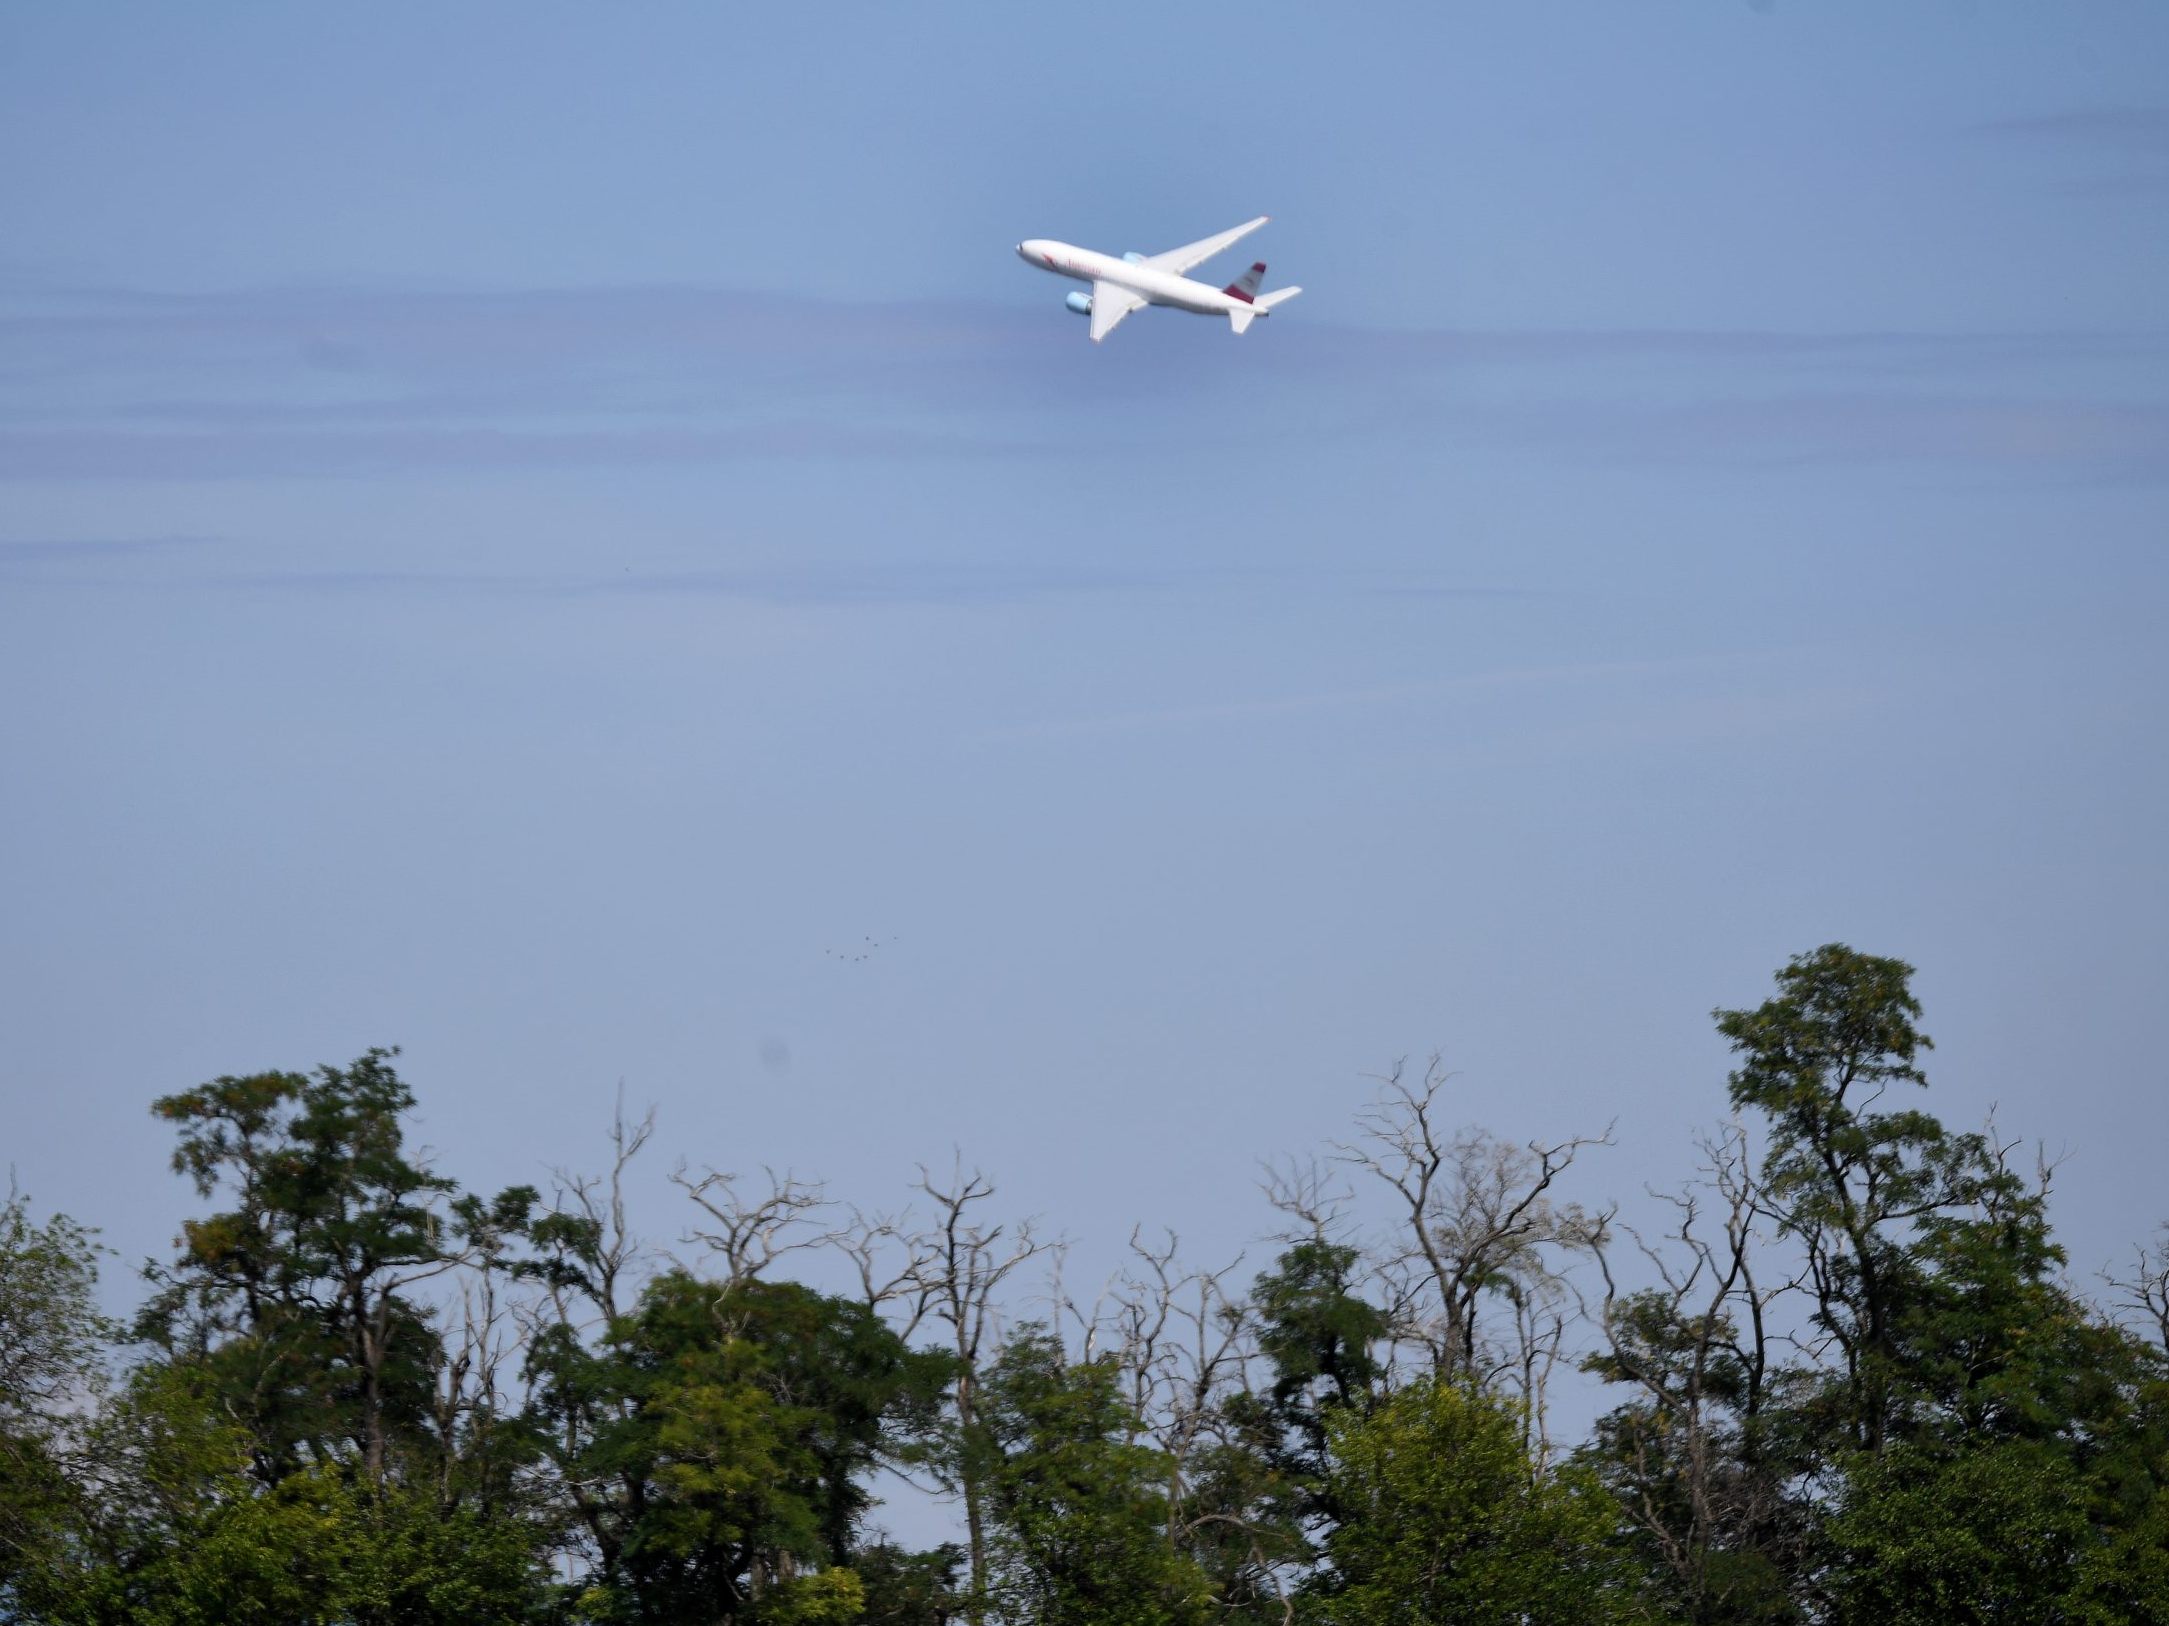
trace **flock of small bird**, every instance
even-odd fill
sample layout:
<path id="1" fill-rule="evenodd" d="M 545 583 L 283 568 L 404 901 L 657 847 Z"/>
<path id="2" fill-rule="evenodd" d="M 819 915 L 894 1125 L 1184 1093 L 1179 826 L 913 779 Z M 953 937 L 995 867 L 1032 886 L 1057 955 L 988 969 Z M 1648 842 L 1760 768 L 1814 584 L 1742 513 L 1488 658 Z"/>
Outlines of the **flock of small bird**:
<path id="1" fill-rule="evenodd" d="M 848 963 L 860 963 L 870 958 L 883 947 L 898 940 L 894 937 L 879 940 L 867 935 L 860 946 L 843 950 L 831 948 L 823 950 L 826 956 Z"/>

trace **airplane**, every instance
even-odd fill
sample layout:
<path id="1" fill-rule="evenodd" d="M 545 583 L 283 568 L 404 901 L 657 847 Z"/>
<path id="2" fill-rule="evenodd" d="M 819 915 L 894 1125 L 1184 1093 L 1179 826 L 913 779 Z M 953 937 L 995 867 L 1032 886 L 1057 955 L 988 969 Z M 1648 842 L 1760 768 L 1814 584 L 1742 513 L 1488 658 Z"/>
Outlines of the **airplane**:
<path id="1" fill-rule="evenodd" d="M 1257 292 L 1266 268 L 1263 262 L 1254 263 L 1244 275 L 1220 290 L 1190 278 L 1185 274 L 1267 223 L 1270 217 L 1260 216 L 1238 227 L 1164 253 L 1148 256 L 1133 252 L 1116 257 L 1048 239 L 1030 239 L 1016 245 L 1015 253 L 1035 267 L 1091 284 L 1091 293 L 1071 292 L 1064 303 L 1070 311 L 1090 318 L 1089 337 L 1098 344 L 1129 314 L 1150 304 L 1201 314 L 1227 316 L 1235 335 L 1243 334 L 1254 320 L 1303 291 L 1294 285 L 1261 295 Z"/>

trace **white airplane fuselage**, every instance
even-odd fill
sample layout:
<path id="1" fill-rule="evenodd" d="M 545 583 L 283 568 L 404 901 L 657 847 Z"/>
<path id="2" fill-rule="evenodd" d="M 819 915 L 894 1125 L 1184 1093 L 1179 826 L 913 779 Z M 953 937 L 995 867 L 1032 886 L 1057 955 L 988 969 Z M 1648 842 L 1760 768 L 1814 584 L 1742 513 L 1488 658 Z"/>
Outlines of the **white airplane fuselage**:
<path id="1" fill-rule="evenodd" d="M 1017 255 L 1037 268 L 1087 283 L 1100 282 L 1125 289 L 1152 304 L 1207 315 L 1221 315 L 1252 308 L 1252 303 L 1183 275 L 1054 240 L 1032 239 L 1016 245 Z"/>

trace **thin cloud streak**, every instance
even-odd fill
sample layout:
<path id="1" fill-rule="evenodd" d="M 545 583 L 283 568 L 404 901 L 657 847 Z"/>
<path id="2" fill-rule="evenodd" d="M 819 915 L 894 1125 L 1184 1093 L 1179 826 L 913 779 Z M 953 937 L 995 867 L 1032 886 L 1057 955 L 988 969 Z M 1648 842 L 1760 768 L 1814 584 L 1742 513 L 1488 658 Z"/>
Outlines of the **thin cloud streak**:
<path id="1" fill-rule="evenodd" d="M 179 552 L 207 548 L 221 539 L 209 536 L 173 535 L 167 536 L 82 538 L 0 539 L 0 582 L 25 587 L 64 585 L 111 586 L 131 579 L 111 568 Z M 72 572 L 55 573 L 54 566 L 72 567 Z"/>
<path id="2" fill-rule="evenodd" d="M 193 569 L 142 575 L 59 573 L 31 568 L 5 578 L 27 586 L 166 592 L 267 592 L 314 596 L 472 597 L 543 600 L 653 598 L 725 600 L 789 608 L 994 608 L 1040 601 L 1245 593 L 1269 598 L 1287 593 L 1497 599 L 1563 596 L 1551 590 L 1445 584 L 1408 572 L 1320 569 L 1139 569 L 924 560 L 870 562 L 815 562 L 618 573 L 473 572 L 396 569 Z M 22 557 L 30 564 L 125 556 L 163 543 L 26 544 Z M 1381 574 L 1394 578 L 1390 587 L 1375 584 Z M 9 557 L 0 543 L 0 570 Z"/>
<path id="3" fill-rule="evenodd" d="M 2119 107 L 2071 110 L 2057 113 L 2013 117 L 1986 121 L 1974 127 L 1981 133 L 2000 137 L 2089 144 L 2169 155 L 2169 107 Z"/>
<path id="4" fill-rule="evenodd" d="M 1501 690 L 1601 680 L 1614 681 L 1692 670 L 1727 669 L 1779 660 L 1787 651 L 1762 651 L 1750 656 L 1730 653 L 1644 661 L 1572 663 L 1535 667 L 1508 668 L 1407 683 L 1320 691 L 1302 694 L 1043 721 L 982 731 L 970 737 L 971 744 L 1009 744 L 1183 727 L 1199 724 L 1251 721 L 1330 710 L 1355 709 Z"/>
<path id="5" fill-rule="evenodd" d="M 0 432 L 0 480 L 101 479 L 177 480 L 370 476 L 404 472 L 722 463 L 748 459 L 868 460 L 929 457 L 970 458 L 1046 454 L 1055 448 L 958 435 L 866 425 L 783 422 L 735 428 L 561 431 L 530 431 L 482 428 L 303 433 L 200 434 L 86 430 Z"/>
<path id="6" fill-rule="evenodd" d="M 784 607 L 962 607 L 1009 604 L 1050 597 L 1081 595 L 1103 596 L 1166 590 L 1168 581 L 1139 574 L 967 567 L 935 563 L 863 568 L 810 566 L 801 569 L 628 572 L 616 575 L 450 573 L 376 570 L 247 572 L 199 577 L 177 585 L 319 594 L 368 593 L 445 594 L 566 600 L 640 597 L 709 598 Z"/>
<path id="7" fill-rule="evenodd" d="M 1171 321 L 1120 353 L 1075 355 L 1076 332 L 1042 312 L 988 304 L 838 304 L 720 290 L 608 288 L 490 293 L 323 289 L 223 295 L 84 294 L 80 306 L 0 317 L 0 345 L 24 364 L 0 388 L 0 480 L 303 478 L 535 467 L 705 465 L 744 460 L 926 460 L 1159 456 L 1432 433 L 1519 446 L 1544 456 L 1704 463 L 1953 462 L 2117 480 L 2161 478 L 2169 468 L 2160 385 L 2169 334 L 1601 330 L 1385 332 L 1297 322 L 1239 349 Z M 1019 430 L 1044 423 L 1048 367 L 1059 364 L 1067 413 L 1060 434 Z M 1221 408 L 1236 383 L 1259 403 L 1256 423 L 1231 423 Z"/>
<path id="8" fill-rule="evenodd" d="M 2169 190 L 2169 107 L 2121 107 L 2077 110 L 1988 121 L 1975 127 L 1978 133 L 1994 139 L 2067 154 L 2073 158 L 2101 165 L 2106 161 L 2138 162 L 2142 167 L 2086 175 L 2050 184 L 2050 190 L 2065 196 L 2104 200 L 2151 199 Z"/>
<path id="9" fill-rule="evenodd" d="M 221 539 L 202 535 L 172 535 L 166 536 L 107 538 L 0 540 L 0 565 L 58 560 L 81 561 L 131 557 L 186 548 L 204 547 Z"/>

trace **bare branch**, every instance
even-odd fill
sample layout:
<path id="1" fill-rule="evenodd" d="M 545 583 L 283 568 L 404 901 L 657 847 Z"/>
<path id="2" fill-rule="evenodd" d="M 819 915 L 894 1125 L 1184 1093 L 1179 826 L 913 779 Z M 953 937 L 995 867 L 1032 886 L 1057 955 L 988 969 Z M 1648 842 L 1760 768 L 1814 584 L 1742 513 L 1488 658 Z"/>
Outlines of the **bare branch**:
<path id="1" fill-rule="evenodd" d="M 934 1229 L 909 1249 L 914 1268 L 913 1291 L 920 1292 L 934 1317 L 950 1326 L 957 1366 L 952 1395 L 960 1433 L 968 1439 L 975 1428 L 977 1387 L 984 1354 L 999 1330 L 996 1295 L 1002 1283 L 1023 1265 L 1059 1244 L 1036 1237 L 1031 1219 L 1018 1222 L 1014 1229 L 982 1220 L 982 1206 L 994 1196 L 996 1187 L 977 1170 L 965 1173 L 959 1153 L 947 1182 L 938 1185 L 922 1164 L 917 1188 L 934 1204 Z M 981 1488 L 967 1456 L 954 1482 L 964 1501 L 974 1598 L 986 1596 L 985 1508 Z"/>
<path id="2" fill-rule="evenodd" d="M 1601 1241 L 1608 1219 L 1554 1199 L 1553 1188 L 1588 1147 L 1612 1144 L 1611 1134 L 1515 1146 L 1474 1127 L 1448 1134 L 1441 1125 L 1442 1095 L 1451 1076 L 1434 1054 L 1419 1079 L 1409 1080 L 1399 1064 L 1383 1079 L 1380 1099 L 1358 1119 L 1360 1139 L 1335 1146 L 1336 1160 L 1382 1182 L 1398 1199 L 1403 1245 L 1382 1264 L 1381 1280 L 1389 1289 L 1398 1337 L 1420 1342 L 1435 1373 L 1483 1378 L 1516 1366 L 1531 1378 L 1550 1369 L 1522 1335 L 1542 1325 L 1564 1303 L 1562 1270 L 1568 1256 L 1587 1253 Z M 1482 1321 L 1485 1302 L 1497 1296 L 1511 1306 L 1512 1348 L 1530 1355 L 1528 1361 L 1485 1348 Z"/>
<path id="3" fill-rule="evenodd" d="M 1291 1243 L 1314 1239 L 1331 1241 L 1346 1229 L 1346 1211 L 1354 1195 L 1331 1168 L 1315 1159 L 1290 1159 L 1262 1164 L 1261 1188 L 1270 1206 L 1297 1223 L 1277 1236 L 1276 1240 Z"/>
<path id="4" fill-rule="evenodd" d="M 683 1240 L 703 1243 L 724 1262 L 724 1291 L 758 1278 L 782 1256 L 834 1242 L 838 1232 L 816 1228 L 815 1216 L 830 1207 L 824 1187 L 763 1166 L 766 1194 L 749 1196 L 740 1190 L 738 1175 L 712 1170 L 695 1180 L 681 1163 L 669 1176 L 712 1221 L 714 1228 L 689 1227 Z"/>
<path id="5" fill-rule="evenodd" d="M 2129 1275 L 2121 1276 L 2104 1273 L 2104 1281 L 2121 1294 L 2117 1307 L 2138 1318 L 2149 1336 L 2169 1354 L 2169 1223 L 2163 1224 L 2161 1237 L 2152 1244 L 2134 1247 L 2134 1261 Z"/>

